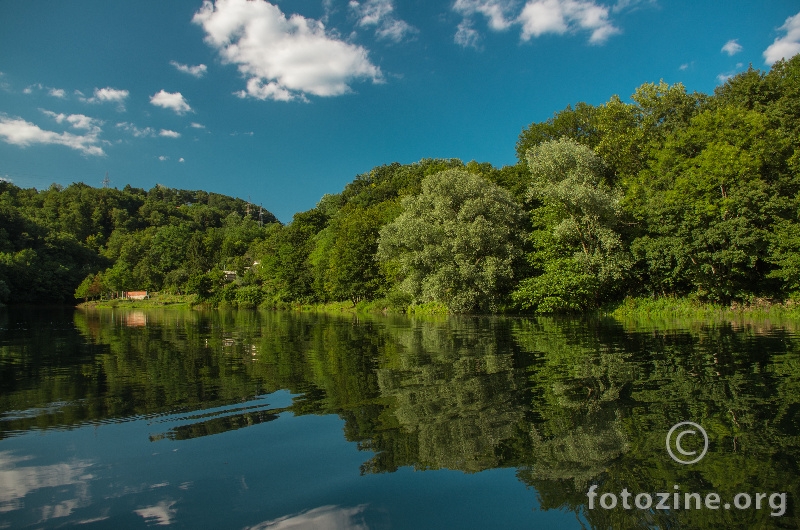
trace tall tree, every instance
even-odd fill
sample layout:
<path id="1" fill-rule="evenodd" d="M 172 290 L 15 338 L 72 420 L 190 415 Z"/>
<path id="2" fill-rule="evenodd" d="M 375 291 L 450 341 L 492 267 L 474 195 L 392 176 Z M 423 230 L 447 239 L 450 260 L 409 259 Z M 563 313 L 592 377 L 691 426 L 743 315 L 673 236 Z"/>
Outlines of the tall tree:
<path id="1" fill-rule="evenodd" d="M 378 258 L 385 262 L 395 262 L 399 270 L 400 288 L 418 302 L 440 301 L 453 312 L 494 311 L 500 307 L 514 277 L 515 262 L 521 254 L 522 224 L 524 214 L 509 192 L 475 174 L 459 169 L 451 169 L 425 177 L 420 195 L 403 198 L 403 212 L 380 231 Z"/>

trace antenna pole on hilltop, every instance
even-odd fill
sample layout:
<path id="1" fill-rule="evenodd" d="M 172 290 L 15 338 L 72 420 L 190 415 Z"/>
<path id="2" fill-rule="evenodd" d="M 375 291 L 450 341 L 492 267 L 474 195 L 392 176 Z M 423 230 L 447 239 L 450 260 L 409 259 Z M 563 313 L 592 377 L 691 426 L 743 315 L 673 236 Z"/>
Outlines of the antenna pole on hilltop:
<path id="1" fill-rule="evenodd" d="M 250 214 L 250 197 L 248 194 L 248 199 L 246 209 L 246 217 L 249 218 Z"/>
<path id="2" fill-rule="evenodd" d="M 262 206 L 260 203 L 259 208 L 259 226 L 263 226 L 263 213 Z"/>
<path id="3" fill-rule="evenodd" d="M 109 178 L 108 172 L 106 172 L 105 175 L 105 177 L 102 182 L 103 184 L 103 188 L 109 188 L 110 179 Z"/>

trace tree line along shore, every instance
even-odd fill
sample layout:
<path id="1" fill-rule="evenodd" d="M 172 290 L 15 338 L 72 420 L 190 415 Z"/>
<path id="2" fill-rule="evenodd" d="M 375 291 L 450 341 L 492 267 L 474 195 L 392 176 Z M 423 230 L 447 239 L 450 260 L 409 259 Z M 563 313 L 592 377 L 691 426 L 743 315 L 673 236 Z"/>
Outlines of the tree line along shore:
<path id="1" fill-rule="evenodd" d="M 800 292 L 800 56 L 775 63 L 767 73 L 751 68 L 729 79 L 711 94 L 689 93 L 682 84 L 644 83 L 625 101 L 615 95 L 599 106 L 579 102 L 523 129 L 516 144 L 518 163 L 503 167 L 454 159 L 424 159 L 412 164 L 385 164 L 355 177 L 340 193 L 323 196 L 316 206 L 282 225 L 273 215 L 242 200 L 215 193 L 167 188 L 94 188 L 81 183 L 35 190 L 0 181 L 0 303 L 70 303 L 113 299 L 132 291 L 159 292 L 159 300 L 245 307 L 359 307 L 387 311 L 465 313 L 529 312 L 540 313 L 582 312 L 613 308 L 623 311 L 661 311 L 670 307 L 781 308 L 791 311 Z"/>

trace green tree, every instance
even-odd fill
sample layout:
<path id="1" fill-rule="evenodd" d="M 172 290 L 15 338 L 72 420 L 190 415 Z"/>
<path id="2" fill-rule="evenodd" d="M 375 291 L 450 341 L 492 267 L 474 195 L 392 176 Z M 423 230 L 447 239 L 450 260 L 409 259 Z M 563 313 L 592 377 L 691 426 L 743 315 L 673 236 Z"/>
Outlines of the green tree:
<path id="1" fill-rule="evenodd" d="M 509 192 L 468 171 L 453 168 L 430 176 L 423 180 L 421 194 L 403 199 L 403 211 L 394 221 L 381 228 L 378 251 L 380 261 L 397 263 L 401 290 L 411 295 L 416 302 L 444 302 L 452 312 L 494 311 L 499 308 L 514 279 L 515 264 L 521 252 L 523 213 Z"/>
<path id="2" fill-rule="evenodd" d="M 536 276 L 523 280 L 513 295 L 520 307 L 537 309 L 542 312 L 583 309 L 597 305 L 613 286 L 623 279 L 629 260 L 617 228 L 621 217 L 621 193 L 607 184 L 603 178 L 605 168 L 601 160 L 591 149 L 567 138 L 542 143 L 528 152 L 528 162 L 532 179 L 528 197 L 541 205 L 533 211 L 534 227 L 531 238 L 534 249 L 528 260 L 540 272 Z"/>

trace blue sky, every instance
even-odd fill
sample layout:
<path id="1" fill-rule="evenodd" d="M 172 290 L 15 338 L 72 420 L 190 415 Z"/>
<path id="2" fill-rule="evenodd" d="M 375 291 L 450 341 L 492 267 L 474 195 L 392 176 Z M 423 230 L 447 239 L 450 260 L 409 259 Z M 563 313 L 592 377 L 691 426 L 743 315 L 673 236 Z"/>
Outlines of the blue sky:
<path id="1" fill-rule="evenodd" d="M 440 157 L 489 162 L 499 167 L 515 163 L 514 145 L 522 128 L 579 101 L 600 105 L 616 93 L 625 101 L 644 82 L 684 83 L 688 90 L 710 93 L 727 77 L 752 66 L 766 71 L 776 59 L 800 53 L 800 5 L 797 1 L 537 0 L 262 0 L 80 1 L 61 2 L 31 0 L 0 3 L 0 177 L 26 188 L 81 181 L 99 187 L 107 171 L 113 187 L 158 185 L 223 193 L 260 203 L 283 221 L 314 206 L 324 193 L 337 193 L 357 175 L 377 165 Z"/>

